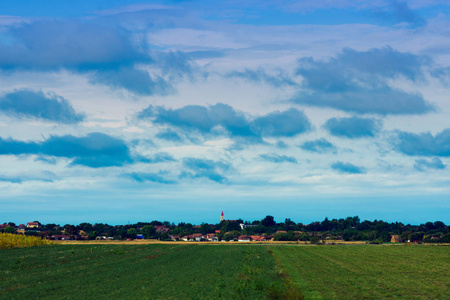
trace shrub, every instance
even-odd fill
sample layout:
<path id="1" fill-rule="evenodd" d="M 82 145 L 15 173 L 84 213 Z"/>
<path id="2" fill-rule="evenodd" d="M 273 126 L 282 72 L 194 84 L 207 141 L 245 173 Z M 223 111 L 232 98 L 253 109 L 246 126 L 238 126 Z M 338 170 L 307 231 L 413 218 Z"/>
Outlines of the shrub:
<path id="1" fill-rule="evenodd" d="M 55 244 L 45 239 L 41 239 L 40 237 L 20 235 L 15 234 L 1 233 L 0 234 L 0 249 L 16 248 L 31 247 L 44 245 Z"/>

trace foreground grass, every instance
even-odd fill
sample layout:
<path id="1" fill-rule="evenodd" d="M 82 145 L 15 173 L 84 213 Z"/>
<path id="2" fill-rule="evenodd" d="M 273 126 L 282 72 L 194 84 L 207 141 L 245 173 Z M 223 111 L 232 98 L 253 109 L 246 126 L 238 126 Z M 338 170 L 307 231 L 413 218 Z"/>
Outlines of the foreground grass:
<path id="1" fill-rule="evenodd" d="M 0 233 L 0 249 L 21 248 L 39 246 L 52 244 L 52 242 L 44 239 L 42 239 L 39 237 L 31 236 L 27 236 L 18 234 Z"/>
<path id="2" fill-rule="evenodd" d="M 292 280 L 303 293 L 306 299 L 390 299 L 394 298 L 417 299 L 449 299 L 450 291 L 450 247 L 438 246 L 369 246 L 315 246 L 306 247 L 280 246 L 271 248 Z"/>
<path id="3" fill-rule="evenodd" d="M 0 251 L 0 299 L 105 299 L 109 298 L 132 299 L 253 299 L 278 298 L 288 293 L 298 299 L 301 295 L 291 287 L 286 291 L 287 277 L 276 269 L 275 260 L 266 247 L 235 245 L 220 246 L 210 245 L 169 245 L 69 245 L 47 246 L 24 249 L 12 249 Z"/>

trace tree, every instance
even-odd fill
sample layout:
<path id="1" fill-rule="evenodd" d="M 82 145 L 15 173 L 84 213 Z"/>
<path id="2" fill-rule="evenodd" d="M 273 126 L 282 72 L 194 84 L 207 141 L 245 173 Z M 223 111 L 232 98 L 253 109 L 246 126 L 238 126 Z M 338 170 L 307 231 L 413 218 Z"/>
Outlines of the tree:
<path id="1" fill-rule="evenodd" d="M 146 225 L 142 227 L 141 231 L 145 238 L 148 239 L 153 237 L 156 231 L 154 227 L 155 226 L 150 225 Z"/>
<path id="2" fill-rule="evenodd" d="M 76 226 L 68 224 L 67 223 L 64 227 L 64 229 L 66 233 L 66 234 L 70 234 L 75 235 L 79 232 L 78 231 L 76 227 Z"/>
<path id="3" fill-rule="evenodd" d="M 261 222 L 262 225 L 266 227 L 272 227 L 276 225 L 276 222 L 274 221 L 274 217 L 269 215 L 265 217 Z"/>
<path id="4" fill-rule="evenodd" d="M 135 239 L 137 236 L 137 230 L 135 228 L 131 228 L 127 230 L 127 237 L 133 239 Z"/>
<path id="5" fill-rule="evenodd" d="M 15 227 L 11 226 L 8 226 L 4 228 L 4 233 L 15 233 L 16 231 Z"/>

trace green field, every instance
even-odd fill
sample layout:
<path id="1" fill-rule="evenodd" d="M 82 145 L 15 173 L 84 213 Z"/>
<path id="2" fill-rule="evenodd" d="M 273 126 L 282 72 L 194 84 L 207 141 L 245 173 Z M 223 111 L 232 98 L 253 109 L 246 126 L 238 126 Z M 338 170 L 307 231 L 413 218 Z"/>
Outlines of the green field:
<path id="1" fill-rule="evenodd" d="M 7 299 L 181 299 L 278 299 L 320 298 L 328 299 L 397 298 L 448 299 L 450 284 L 449 274 L 450 266 L 450 247 L 439 246 L 326 246 L 201 244 L 197 245 L 179 244 L 154 244 L 150 245 L 60 245 L 0 250 L 0 299 Z"/>

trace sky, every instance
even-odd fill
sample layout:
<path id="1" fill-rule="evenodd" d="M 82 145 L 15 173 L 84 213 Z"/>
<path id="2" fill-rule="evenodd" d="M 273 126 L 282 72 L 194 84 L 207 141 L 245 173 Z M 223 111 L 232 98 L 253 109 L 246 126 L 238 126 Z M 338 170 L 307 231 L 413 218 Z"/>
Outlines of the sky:
<path id="1" fill-rule="evenodd" d="M 280 223 L 287 218 L 304 223 L 357 215 L 362 219 L 418 224 L 430 221 L 450 222 L 450 7 L 448 1 L 428 0 L 399 1 L 395 0 L 356 1 L 340 0 L 312 1 L 117 1 L 111 0 L 85 1 L 0 1 L 0 222 L 78 224 L 82 222 L 120 224 L 157 220 L 175 222 L 218 223 L 223 210 L 226 219 L 260 220 L 270 214 Z"/>

